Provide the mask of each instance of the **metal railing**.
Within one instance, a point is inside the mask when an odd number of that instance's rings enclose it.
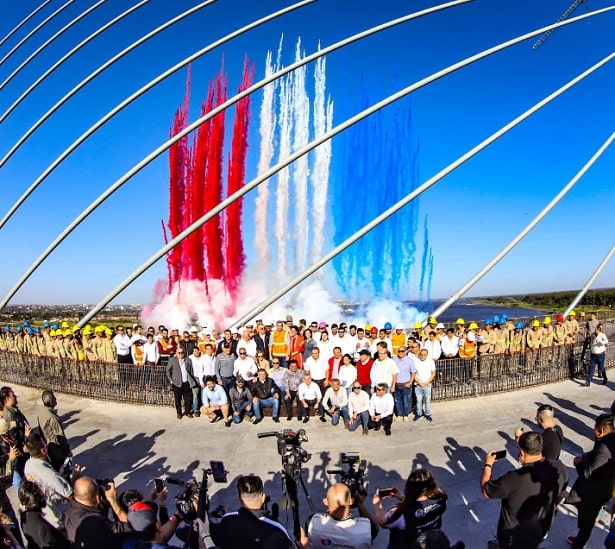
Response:
[[[145,405],[172,406],[173,400],[164,366],[137,366],[126,364],[82,362],[50,357],[41,357],[8,352],[0,352],[0,378],[8,382],[98,399]],[[433,400],[452,400],[515,390],[582,376],[589,359],[589,348],[586,353],[584,365],[581,361],[582,344],[546,348],[533,354],[529,352],[523,353],[483,355],[473,359],[442,359],[437,361],[437,376],[433,384]],[[612,368],[615,364],[615,355],[607,353],[605,367]]]

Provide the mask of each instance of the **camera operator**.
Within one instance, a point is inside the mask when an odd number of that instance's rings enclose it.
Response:
[[[3,417],[10,429],[15,435],[13,445],[19,450],[19,454],[15,460],[13,472],[13,485],[17,491],[19,486],[24,477],[24,470],[25,464],[28,459],[28,455],[23,453],[23,449],[25,438],[31,433],[31,428],[23,413],[19,410],[17,396],[11,387],[5,386],[0,389],[0,401],[3,407]]]
[[[367,510],[364,505],[365,496],[359,495],[356,500],[356,504],[360,517],[354,518],[350,510],[355,501],[351,496],[350,488],[342,483],[337,483],[329,488],[323,502],[327,506],[327,511],[323,513],[315,513],[307,519],[299,545],[304,549],[311,548],[315,549],[326,546],[343,547],[349,549],[364,549],[372,547],[372,543],[377,534],[379,529],[376,521]]]
[[[131,532],[126,513],[119,505],[114,482],[111,480],[102,487],[93,479],[84,475],[74,482],[74,499],[69,501],[68,508],[65,514],[64,523],[67,536],[73,547],[82,547],[90,549],[119,549],[125,537]],[[109,520],[107,516],[108,510],[107,506],[101,506],[102,499],[101,491],[117,517],[116,521]]]
[[[282,525],[268,518],[263,508],[266,498],[263,489],[263,483],[259,476],[252,475],[240,477],[237,482],[238,498],[241,506],[236,512],[226,513],[218,524],[211,523],[210,527],[213,541],[221,549],[253,549],[266,547],[270,549],[293,549],[295,545]]]
[[[0,418],[0,522],[3,526],[5,530],[10,530],[11,535],[15,537],[17,541],[21,541],[21,536],[17,522],[16,515],[6,491],[13,483],[13,472],[17,458],[20,452],[6,435],[9,430],[9,426],[6,421]],[[2,528],[0,528],[0,534],[2,534]]]

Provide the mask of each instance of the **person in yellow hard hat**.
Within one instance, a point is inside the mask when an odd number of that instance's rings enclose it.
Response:
[[[467,381],[473,377],[477,377],[478,373],[477,356],[477,344],[476,333],[478,330],[478,326],[475,322],[471,322],[464,333],[463,337],[459,338],[459,357],[469,362],[464,368],[464,376]]]
[[[455,323],[455,328],[454,335],[460,340],[464,338],[466,333],[465,324],[465,322],[463,318],[458,318]]]
[[[542,367],[548,367],[552,360],[552,349],[554,338],[554,329],[552,325],[552,320],[550,316],[546,316],[543,322],[542,330],[540,363]]]
[[[526,369],[528,372],[534,369],[539,356],[540,348],[542,340],[542,329],[540,325],[540,321],[538,319],[534,319],[531,323],[531,328],[527,333],[526,337],[527,355]]]
[[[566,324],[567,332],[566,344],[572,345],[576,343],[577,336],[580,332],[580,328],[577,320],[576,319],[576,313],[573,309],[569,314],[567,319],[565,323]]]

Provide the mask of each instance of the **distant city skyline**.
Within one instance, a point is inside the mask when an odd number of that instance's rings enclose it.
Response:
[[[615,110],[612,106],[615,72],[612,61],[432,188],[419,198],[419,226],[427,215],[430,245],[434,256],[432,299],[447,298],[508,243],[578,171],[615,128]],[[556,30],[536,51],[531,39],[423,88],[410,96],[420,184],[526,109],[610,53],[615,16],[612,12]],[[361,103],[353,93],[361,82],[382,84],[376,101],[446,66],[510,38],[556,21],[571,0],[536,3],[529,0],[477,0],[388,30],[327,56],[327,90],[339,113]],[[5,295],[26,269],[75,216],[114,181],[167,139],[175,110],[182,102],[186,77],[184,68],[127,108],[71,155],[33,194],[0,232],[5,260],[0,268],[0,295]],[[168,158],[165,154],[143,170],[93,214],[50,257],[15,296],[10,304],[96,303],[164,243],[160,223],[168,217]],[[178,61],[233,30],[292,2],[273,0],[264,4],[241,0],[219,0],[150,41],[93,81],[46,122],[1,169],[0,215],[4,215],[19,196],[75,138],[127,96]],[[469,296],[510,295],[581,288],[614,242],[607,227],[615,197],[615,156],[612,146],[545,220],[489,274],[469,292]],[[229,92],[237,88],[245,53],[256,64],[255,80],[263,79],[266,50],[276,50],[282,33],[289,48],[300,37],[307,54],[370,26],[437,4],[433,1],[372,3],[365,0],[319,0],[234,40],[192,64],[191,122],[199,116],[199,102],[223,59],[229,78]],[[177,2],[151,2],[100,36],[53,74],[1,123],[0,158],[24,133],[63,94],[119,50],[198,1]],[[129,7],[123,2],[110,1],[99,7],[39,54],[1,91],[0,115],[47,69],[86,36]],[[95,1],[89,0],[71,5],[0,64],[0,84],[47,39]],[[159,280],[166,279],[165,261],[160,261],[114,301],[118,303],[148,303]],[[252,94],[251,148],[248,153],[247,181],[256,176],[258,115],[263,91]],[[8,0],[0,26],[0,40],[36,6]],[[0,60],[61,3],[53,1],[0,47]],[[330,206],[336,224],[354,213],[350,203]],[[615,265],[610,263],[596,282],[596,287],[609,287],[615,279]],[[573,15],[606,7],[605,0],[585,2]],[[244,219],[252,214],[255,194],[251,192],[244,201]],[[353,194],[370,199],[369,189],[352,189]],[[332,299],[339,300],[329,268]],[[328,222],[326,238],[331,247],[333,228]],[[418,287],[410,287],[406,297],[417,296]],[[248,262],[254,262],[254,249],[248,249]]]

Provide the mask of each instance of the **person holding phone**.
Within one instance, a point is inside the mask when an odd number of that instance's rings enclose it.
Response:
[[[412,547],[415,540],[424,532],[435,529],[440,529],[442,525],[442,516],[446,510],[448,497],[445,491],[437,485],[433,476],[427,469],[422,468],[411,472],[407,480],[403,494],[396,488],[381,489],[377,491],[372,500],[375,510],[376,518],[380,526],[389,530],[390,534],[388,548],[393,549]],[[394,498],[399,502],[386,511],[383,507],[383,500],[387,498]]]
[[[506,456],[493,450],[486,454],[481,479],[481,490],[486,499],[502,499],[501,509],[497,531],[497,539],[500,548],[523,547],[527,549],[538,548],[550,528],[554,515],[555,508],[568,483],[568,473],[566,468],[559,460],[545,460],[543,456],[543,443],[542,434],[535,432],[527,432],[520,435],[517,441],[519,452],[519,457],[522,467],[511,471],[495,480],[491,480],[492,470],[497,458]]]

